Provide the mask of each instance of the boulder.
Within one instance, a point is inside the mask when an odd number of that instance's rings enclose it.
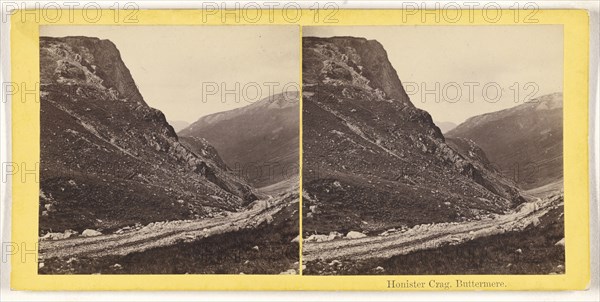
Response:
[[[102,233],[98,231],[90,229],[87,229],[83,231],[82,234],[83,237],[92,237],[102,235]]]
[[[50,232],[46,234],[42,237],[39,239],[44,240],[55,240],[66,239],[71,237],[74,235],[78,234],[78,232],[71,230],[67,230],[63,233],[54,232]]]
[[[374,267],[374,272],[378,274],[384,273],[385,271],[385,269],[383,267],[379,266],[375,268]]]
[[[78,234],[79,234],[78,232],[70,229],[66,230],[65,230],[64,234],[65,238],[69,238]]]
[[[329,241],[336,239],[343,238],[343,234],[340,233],[336,231],[333,231],[329,233],[328,238]]]
[[[521,213],[530,213],[534,211],[535,209],[535,204],[528,202],[529,203],[524,203],[522,204],[517,207],[517,211]]]
[[[349,239],[355,239],[367,237],[368,236],[364,234],[359,232],[353,231],[351,231],[347,233],[346,238]]]
[[[327,235],[314,234],[310,236],[304,241],[309,242],[319,242],[330,241],[329,236]]]
[[[51,232],[47,233],[39,239],[42,240],[53,240],[62,239],[64,238],[64,234],[62,233],[54,233]]]

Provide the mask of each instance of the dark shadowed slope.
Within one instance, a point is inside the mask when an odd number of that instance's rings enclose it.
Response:
[[[255,199],[250,187],[225,169],[211,147],[191,151],[183,145],[160,111],[149,107],[144,101],[136,86],[115,45],[111,41],[85,37],[50,38],[40,37],[41,107],[41,138],[40,231],[74,229],[78,231],[88,228],[113,230],[123,226],[168,220],[199,218],[225,210],[235,210]]]
[[[523,201],[514,184],[487,168],[477,159],[464,156],[445,143],[444,137],[427,112],[414,107],[408,98],[381,44],[376,41],[350,37],[316,38],[303,38],[303,145],[304,228],[305,232],[321,232],[356,230],[373,231],[432,222],[463,221],[492,213],[501,213]]]
[[[273,95],[247,106],[233,110],[212,114],[201,118],[185,129],[179,132],[180,137],[202,137],[215,147],[227,165],[239,175],[245,178],[257,187],[267,186],[297,176],[298,171],[299,129],[299,111],[298,92]]]
[[[555,93],[534,99],[527,103],[508,109],[472,117],[447,133],[445,137],[470,139],[483,149],[492,163],[507,177],[514,179],[522,188],[529,189],[545,185],[563,178],[563,143],[562,114],[563,106],[562,93]]]

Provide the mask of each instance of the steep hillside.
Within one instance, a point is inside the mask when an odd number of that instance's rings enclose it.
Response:
[[[245,182],[231,175],[212,148],[207,145],[195,144],[191,150],[179,141],[178,137],[161,112],[147,106],[113,42],[96,38],[80,37],[52,38],[40,37],[41,106],[41,137],[40,232],[72,229],[79,231],[88,228],[112,230],[125,226],[145,224],[156,221],[199,218],[226,210],[235,210],[257,198]]]
[[[562,93],[555,93],[534,99],[524,104],[508,109],[472,117],[447,133],[446,137],[470,139],[484,150],[490,160],[505,176],[513,179],[524,189],[536,188],[562,179],[563,173],[563,160]]]
[[[524,200],[512,183],[486,167],[479,159],[462,155],[445,142],[444,137],[427,112],[414,107],[407,96],[381,44],[376,41],[350,37],[318,38],[304,37],[303,43],[303,149],[304,229],[306,233],[354,230],[372,232],[394,227],[404,227],[433,222],[465,221],[493,213],[501,213]]]
[[[188,127],[179,132],[180,137],[199,137],[204,138],[217,149],[225,162],[237,174],[245,178],[257,187],[270,185],[297,176],[298,170],[299,130],[299,111],[298,92],[270,96],[255,103],[241,108],[209,115],[201,118]]]

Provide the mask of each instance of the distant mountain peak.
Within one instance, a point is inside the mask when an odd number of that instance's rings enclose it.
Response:
[[[283,181],[295,176],[298,166],[299,134],[299,92],[289,92],[269,96],[249,105],[231,110],[215,113],[200,118],[189,126],[179,132],[180,137],[204,138],[217,149],[223,160],[229,167],[256,186],[261,187]]]
[[[272,108],[284,108],[296,106],[299,106],[299,92],[295,91],[290,91],[288,92],[284,92],[265,97],[265,98],[255,103],[258,106],[264,104]]]
[[[472,140],[484,150],[490,160],[505,175],[513,179],[523,188],[530,189],[562,179],[563,119],[563,93],[553,93],[535,98],[529,101],[511,108],[472,117],[445,134],[448,138],[462,138]]]
[[[246,115],[253,111],[264,110],[267,108],[274,109],[281,109],[295,107],[299,107],[299,93],[294,91],[292,92],[279,93],[265,97],[253,103],[248,103],[248,105],[233,109],[210,114],[200,118],[182,131],[182,135],[188,135],[188,131],[198,127],[203,124],[212,124],[236,117]]]
[[[550,110],[563,108],[563,96],[561,92],[554,93],[537,97],[522,103],[523,104],[516,104],[516,106],[498,111],[485,113],[471,117],[457,127],[463,127],[469,124],[484,123],[504,118],[504,117],[514,115],[520,112],[526,112],[532,110]]]
[[[550,94],[541,96],[532,100],[530,103],[536,104],[537,102],[536,110],[550,110],[560,108],[564,107],[563,106],[563,94],[560,92]]]

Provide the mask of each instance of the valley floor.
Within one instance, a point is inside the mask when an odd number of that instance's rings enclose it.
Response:
[[[40,274],[92,274],[96,273],[109,274],[183,274],[187,273],[200,274],[210,273],[217,274],[277,274],[281,273],[296,274],[298,269],[299,250],[298,243],[291,243],[298,233],[298,193],[290,192],[256,202],[248,210],[223,217],[188,221],[178,221],[154,223],[137,230],[133,230],[120,234],[109,234],[93,237],[81,237],[59,240],[40,240],[39,252]]]
[[[547,190],[551,187],[555,189],[558,184],[540,190],[528,192],[533,200],[520,206],[511,213],[469,222],[420,225],[408,230],[355,239],[338,239],[322,242],[303,242],[303,261],[307,268],[303,273],[308,275],[423,274],[537,274],[564,273],[564,246],[556,243],[564,237],[563,194],[556,190]]]
[[[79,237],[60,240],[42,240],[39,247],[40,274],[298,274],[299,247],[297,242],[292,242],[298,233],[298,193],[280,193],[272,188],[275,197],[255,202],[248,210],[223,217],[200,220],[156,223],[120,234],[109,234],[93,237]],[[564,239],[563,194],[557,191],[558,185],[554,184],[545,188],[529,191],[532,201],[521,205],[511,213],[460,223],[446,223],[415,226],[411,229],[386,232],[378,236],[371,236],[355,239],[336,239],[320,242],[304,241],[303,262],[306,266],[303,275],[365,275],[374,274],[397,275],[426,274],[545,274],[564,273],[564,246],[556,243]]]

